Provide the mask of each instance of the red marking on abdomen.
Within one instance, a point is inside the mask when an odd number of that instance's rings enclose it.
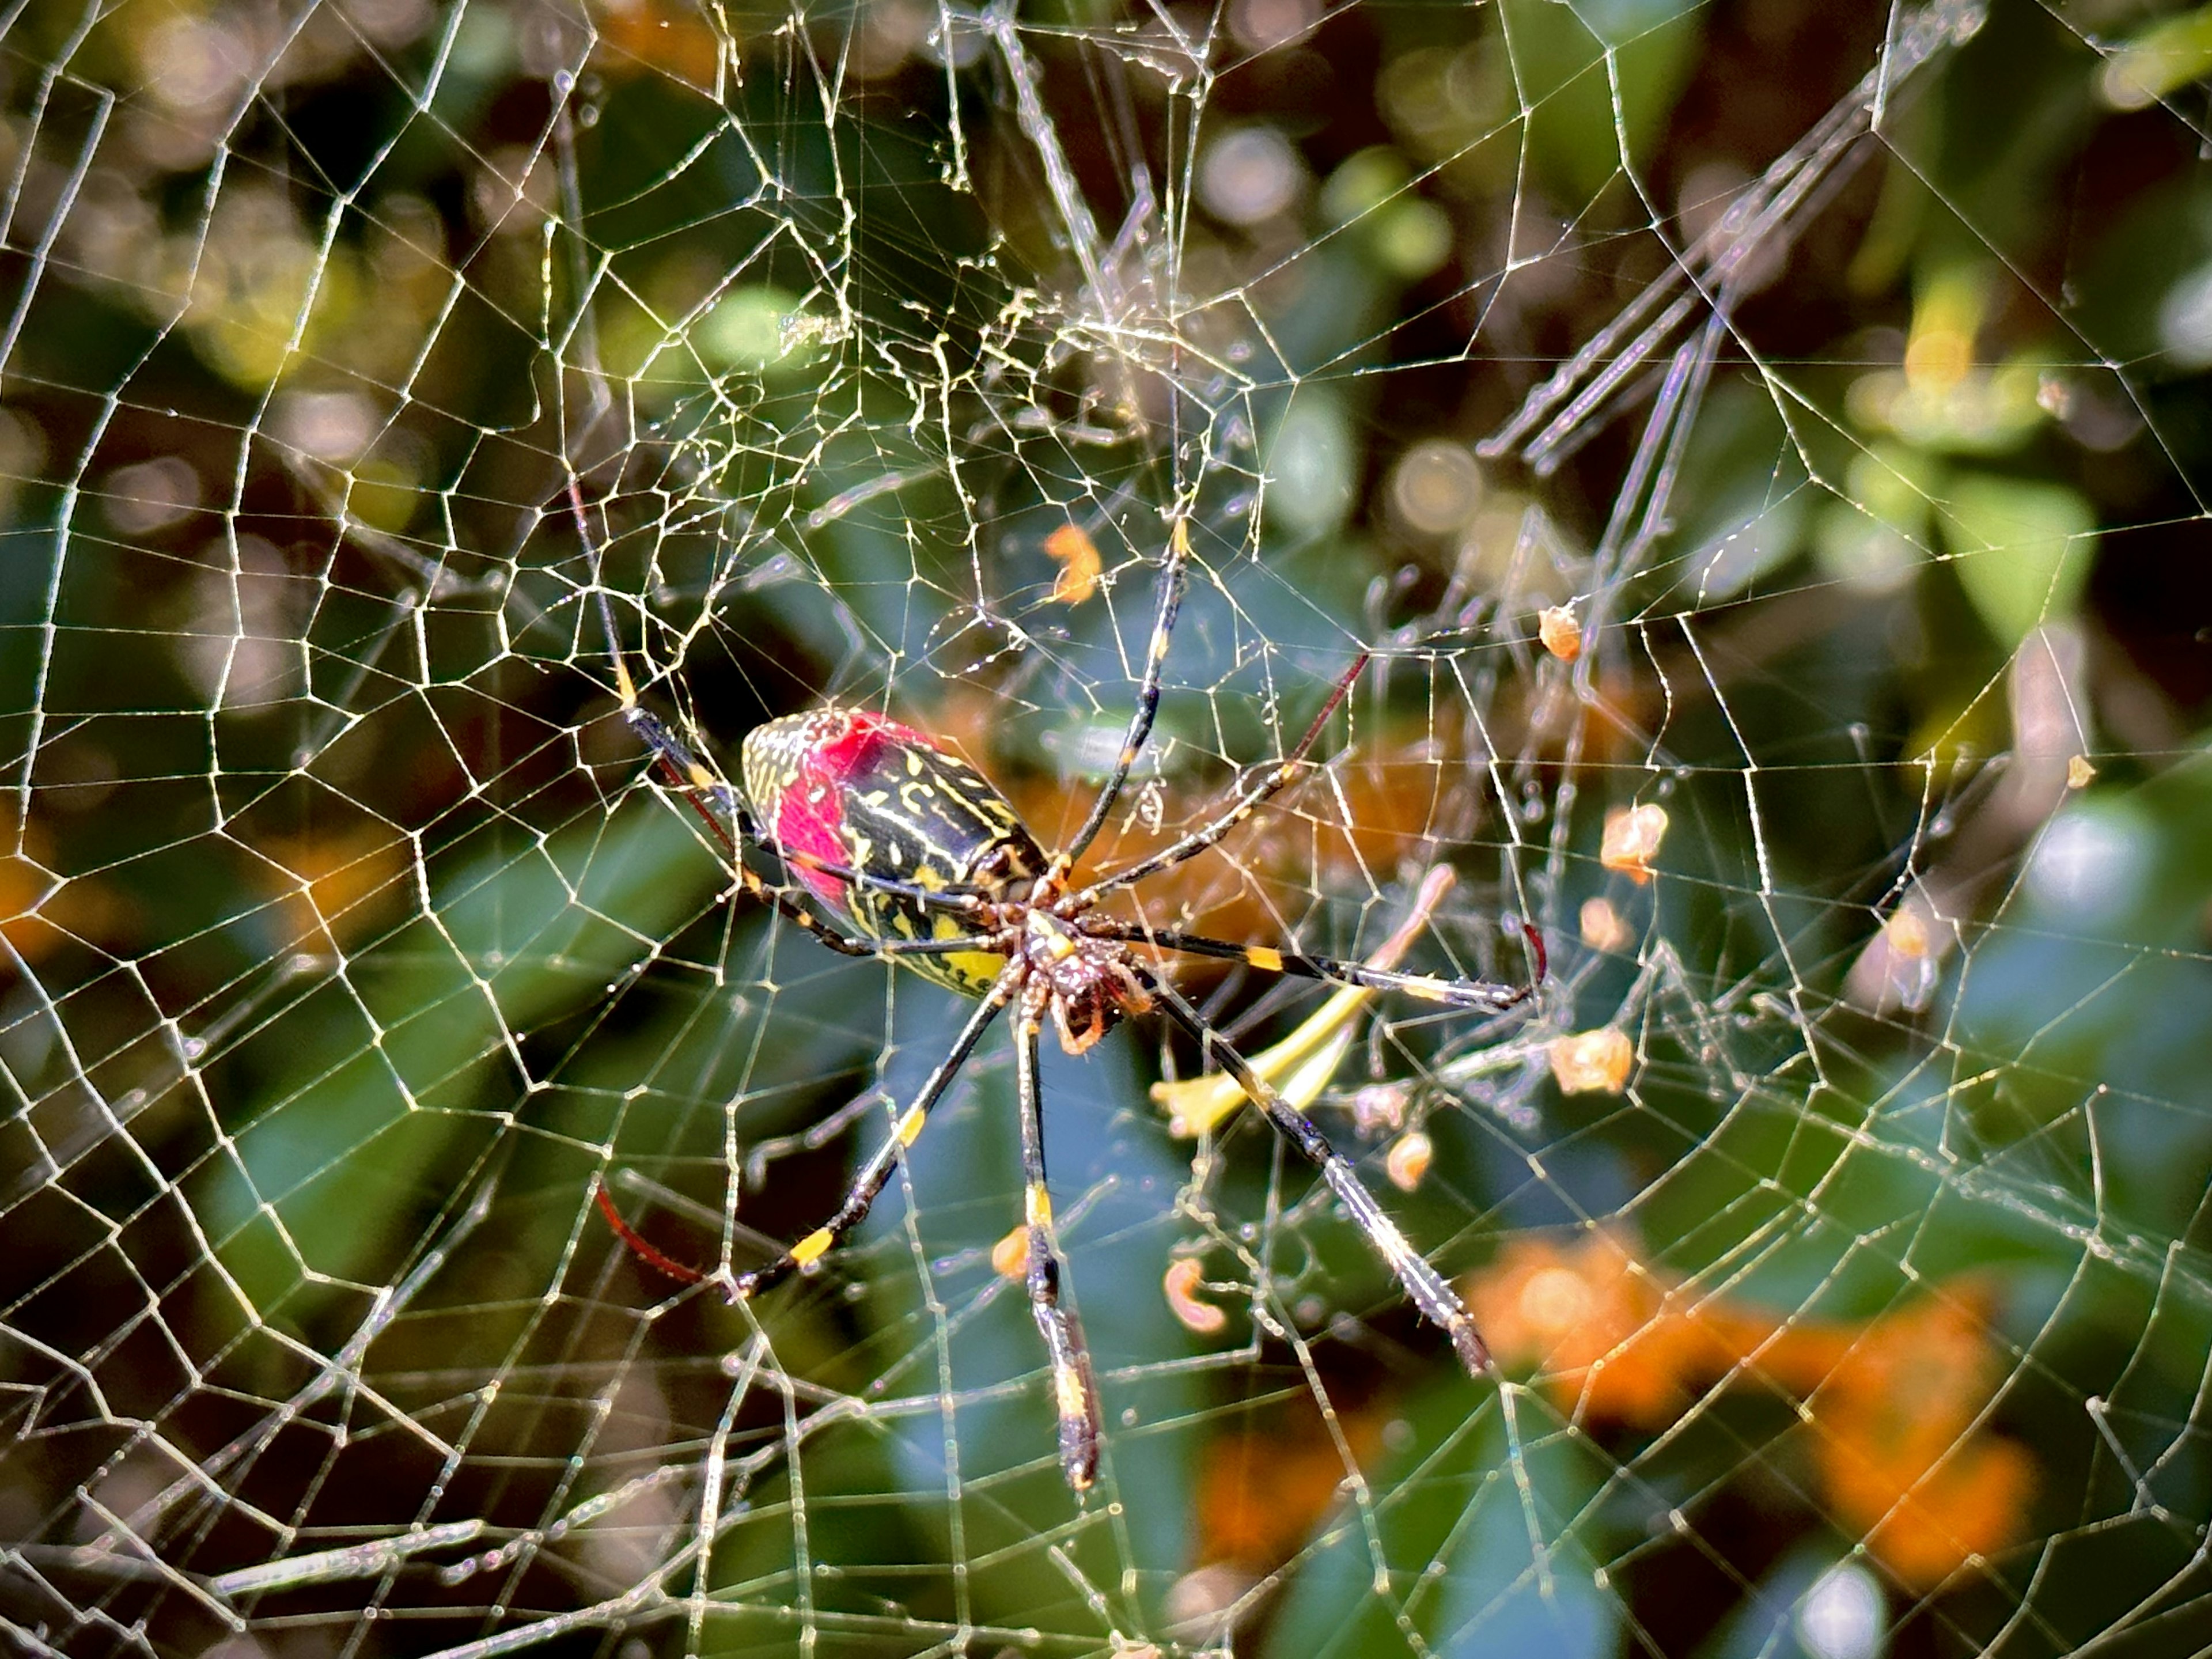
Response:
[[[792,863],[801,882],[822,901],[850,915],[847,883],[804,862],[806,858],[851,867],[856,860],[843,833],[845,797],[856,781],[878,771],[886,748],[913,746],[933,750],[935,747],[924,735],[894,720],[865,711],[836,711],[823,714],[823,735],[800,757],[793,781],[778,803],[775,833],[784,851],[801,855]]]

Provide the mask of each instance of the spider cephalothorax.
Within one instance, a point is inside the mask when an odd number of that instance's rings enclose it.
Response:
[[[1107,1034],[1121,1017],[1148,1012],[1155,1005],[1139,978],[1127,945],[1085,930],[1080,910],[1070,918],[1057,913],[1059,908],[1073,909],[1083,896],[1060,898],[1055,910],[1030,906],[1024,917],[1022,951],[1030,977],[1048,991],[1049,1009],[1066,1053],[1079,1056]]]
[[[701,1272],[660,1252],[629,1225],[600,1186],[598,1204],[623,1241],[653,1267],[686,1282],[714,1281],[735,1302],[815,1265],[866,1214],[960,1066],[1000,1012],[1013,1006],[1027,1231],[1025,1285],[1052,1371],[1062,1472],[1072,1488],[1087,1489],[1097,1473],[1101,1414],[1079,1326],[1060,1302],[1060,1260],[1045,1174],[1036,1048],[1048,1018],[1070,1054],[1085,1052],[1123,1018],[1158,1010],[1198,1043],[1317,1170],[1422,1314],[1443,1328],[1470,1373],[1486,1372],[1490,1356],[1459,1297],[1407,1240],[1318,1128],[1262,1079],[1157,969],[1163,952],[1239,961],[1261,971],[1407,993],[1432,1002],[1495,1012],[1528,1001],[1545,974],[1541,938],[1525,928],[1534,972],[1525,986],[1440,979],[1114,921],[1097,910],[1100,899],[1212,848],[1292,780],[1366,659],[1354,662],[1289,756],[1262,770],[1222,812],[1165,848],[1077,889],[1070,874],[1105,823],[1151,731],[1190,550],[1180,532],[1171,539],[1136,709],[1116,765],[1073,838],[1048,856],[1004,795],[975,769],[919,731],[870,711],[834,707],[764,722],[744,739],[738,788],[723,781],[692,744],[642,706],[625,667],[606,594],[599,597],[625,719],[726,849],[739,886],[842,954],[896,960],[979,1002],[885,1140],[864,1163],[836,1213],[775,1259],[749,1271]],[[746,847],[764,842],[799,884],[775,885],[745,863]],[[851,925],[849,935],[824,921],[807,896]],[[589,539],[580,493],[571,488],[578,526]]]

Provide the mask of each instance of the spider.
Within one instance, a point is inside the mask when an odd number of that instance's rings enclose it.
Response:
[[[1341,678],[1298,744],[1209,821],[1166,847],[1079,888],[1069,874],[1111,815],[1155,722],[1170,637],[1188,581],[1188,538],[1179,522],[1170,538],[1137,703],[1116,763],[1072,841],[1048,855],[997,787],[924,733],[867,710],[835,706],[769,720],[746,734],[735,786],[702,759],[702,748],[643,706],[624,660],[606,588],[594,582],[623,720],[723,847],[738,886],[835,951],[889,959],[977,1000],[976,1007],[828,1219],[762,1267],[708,1273],[667,1255],[630,1227],[601,1184],[594,1200],[622,1242],[655,1270],[684,1283],[714,1283],[733,1304],[817,1265],[869,1212],[957,1073],[1000,1013],[1012,1009],[1026,1231],[1025,1291],[1050,1364],[1062,1474],[1078,1494],[1095,1481],[1102,1434],[1097,1391],[1079,1322],[1060,1300],[1061,1266],[1047,1183],[1038,1070],[1039,1036],[1048,1018],[1068,1054],[1084,1054],[1124,1018],[1157,1011],[1188,1034],[1310,1162],[1422,1315],[1443,1328],[1471,1376],[1488,1373],[1491,1356],[1461,1298],[1411,1244],[1320,1129],[1273,1088],[1170,982],[1146,965],[1136,947],[1236,961],[1267,972],[1401,992],[1436,1003],[1498,1012],[1529,1001],[1545,976],[1543,939],[1524,925],[1533,974],[1528,985],[1446,980],[1115,921],[1097,913],[1101,899],[1210,849],[1293,780],[1367,659],[1364,653]],[[749,845],[775,854],[798,886],[770,883],[744,862]],[[596,544],[574,483],[569,501],[586,548]],[[806,901],[849,926],[842,932]]]

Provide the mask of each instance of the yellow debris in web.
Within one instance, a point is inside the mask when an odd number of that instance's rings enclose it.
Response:
[[[993,1247],[990,1258],[994,1271],[1005,1279],[1019,1281],[1024,1279],[1027,1273],[1029,1228],[1024,1224],[1012,1228]]]
[[[1633,1046],[1626,1032],[1609,1027],[1558,1037],[1548,1047],[1547,1054],[1553,1076],[1562,1092],[1569,1095],[1598,1093],[1618,1095],[1624,1090],[1633,1063]]]

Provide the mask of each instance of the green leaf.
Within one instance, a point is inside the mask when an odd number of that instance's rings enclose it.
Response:
[[[1955,557],[1953,566],[1971,602],[1992,635],[2008,647],[2016,646],[2033,628],[2074,616],[2095,549],[2095,515],[2090,503],[2071,487],[1989,475],[1966,474],[1959,477],[1939,517],[1945,538]]]

